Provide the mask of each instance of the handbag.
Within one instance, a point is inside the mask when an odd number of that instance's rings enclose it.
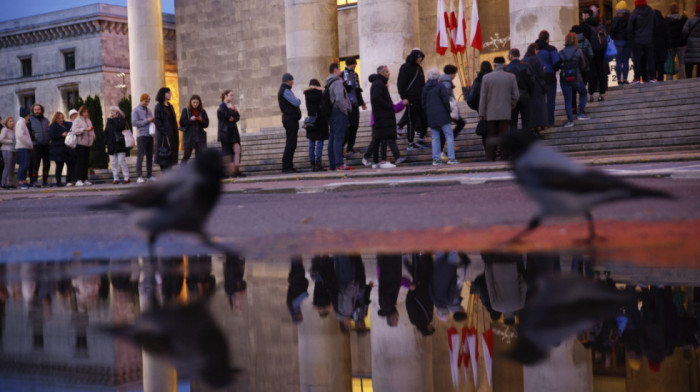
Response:
[[[171,154],[171,149],[169,139],[168,137],[164,137],[164,141],[168,143],[167,144],[166,146],[165,143],[161,143],[157,150],[157,157],[167,159],[171,158],[172,152]]]
[[[487,135],[487,123],[485,119],[480,119],[475,130],[475,134],[479,136],[483,137]]]
[[[74,150],[77,146],[77,136],[71,132],[68,132],[68,133],[65,139],[64,144],[68,147]]]
[[[613,60],[617,55],[617,49],[609,35],[608,34],[607,41],[607,45],[605,54],[605,58],[606,62],[609,62]]]
[[[125,146],[127,148],[133,148],[135,144],[135,140],[131,131],[131,130],[126,129],[122,131],[122,134],[124,138]]]
[[[309,130],[313,130],[315,129],[317,125],[317,121],[318,117],[316,116],[307,116],[304,120],[303,127],[304,129]]]
[[[156,128],[154,123],[150,123],[149,128],[149,135],[153,137],[156,133]]]
[[[461,115],[459,107],[456,101],[453,97],[450,97],[450,113],[451,119],[456,121],[461,119]]]
[[[677,71],[675,65],[674,56],[671,55],[671,53],[667,53],[666,59],[664,65],[664,74],[672,75],[677,73]]]

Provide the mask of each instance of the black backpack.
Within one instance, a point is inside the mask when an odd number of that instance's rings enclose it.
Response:
[[[328,83],[325,86],[322,97],[322,101],[320,111],[324,118],[330,119],[332,112],[333,104],[330,98],[330,88],[333,83],[340,80],[333,80]]]
[[[608,36],[605,27],[601,22],[596,26],[591,26],[591,37],[590,42],[592,47],[594,51],[605,51],[607,48],[607,38]]]
[[[565,59],[562,51],[561,60],[561,71],[560,76],[561,80],[567,83],[572,83],[576,81],[578,68],[578,63],[576,55],[569,59]]]
[[[466,101],[468,106],[473,110],[478,111],[479,107],[481,84],[481,80],[474,83],[469,93]]]

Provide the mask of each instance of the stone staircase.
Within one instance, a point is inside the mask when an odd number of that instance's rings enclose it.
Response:
[[[587,112],[592,119],[588,121],[575,121],[576,125],[572,128],[560,127],[566,120],[562,96],[558,93],[554,127],[541,133],[548,143],[573,156],[582,157],[605,155],[648,153],[660,153],[674,151],[700,150],[700,78],[658,83],[610,88],[603,102],[595,102],[587,104]],[[281,172],[281,159],[285,142],[283,127],[263,130],[259,133],[242,135],[242,170],[251,175],[277,173]],[[481,138],[473,134],[478,120],[476,113],[461,102],[466,117],[467,125],[455,142],[456,159],[462,162],[473,162],[484,159]],[[398,145],[403,155],[408,156],[405,165],[425,165],[431,162],[431,153],[429,149],[407,152],[406,136],[399,136]],[[370,110],[362,111],[355,149],[364,151],[371,139]],[[295,167],[302,170],[309,169],[308,144],[304,129],[300,129],[294,161]],[[110,171],[98,171],[90,178],[96,181],[110,181],[111,177]],[[360,167],[362,154],[356,153],[345,161],[350,165]],[[128,162],[135,179],[135,157],[130,157]],[[324,166],[327,166],[327,142],[324,146]]]

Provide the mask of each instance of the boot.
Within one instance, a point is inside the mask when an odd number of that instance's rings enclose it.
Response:
[[[318,171],[316,166],[316,162],[314,161],[310,161],[310,167],[312,172],[316,172]]]
[[[316,171],[324,171],[321,160],[319,160],[315,162],[315,165]]]

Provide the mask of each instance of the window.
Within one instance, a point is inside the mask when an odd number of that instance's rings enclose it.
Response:
[[[21,63],[22,71],[22,76],[24,77],[28,77],[32,75],[32,66],[31,57],[27,58],[24,58],[20,59]]]
[[[337,5],[340,7],[352,5],[356,5],[357,4],[357,0],[337,0]]]
[[[22,93],[23,94],[18,94],[20,107],[30,108],[35,102],[36,104],[35,95],[33,91],[32,92]]]
[[[75,70],[75,52],[73,51],[67,51],[63,53],[65,64],[65,70],[68,71]]]
[[[60,90],[64,105],[66,111],[73,107],[75,103],[79,97],[79,87],[78,83],[69,83],[62,85],[58,86],[59,90]]]

